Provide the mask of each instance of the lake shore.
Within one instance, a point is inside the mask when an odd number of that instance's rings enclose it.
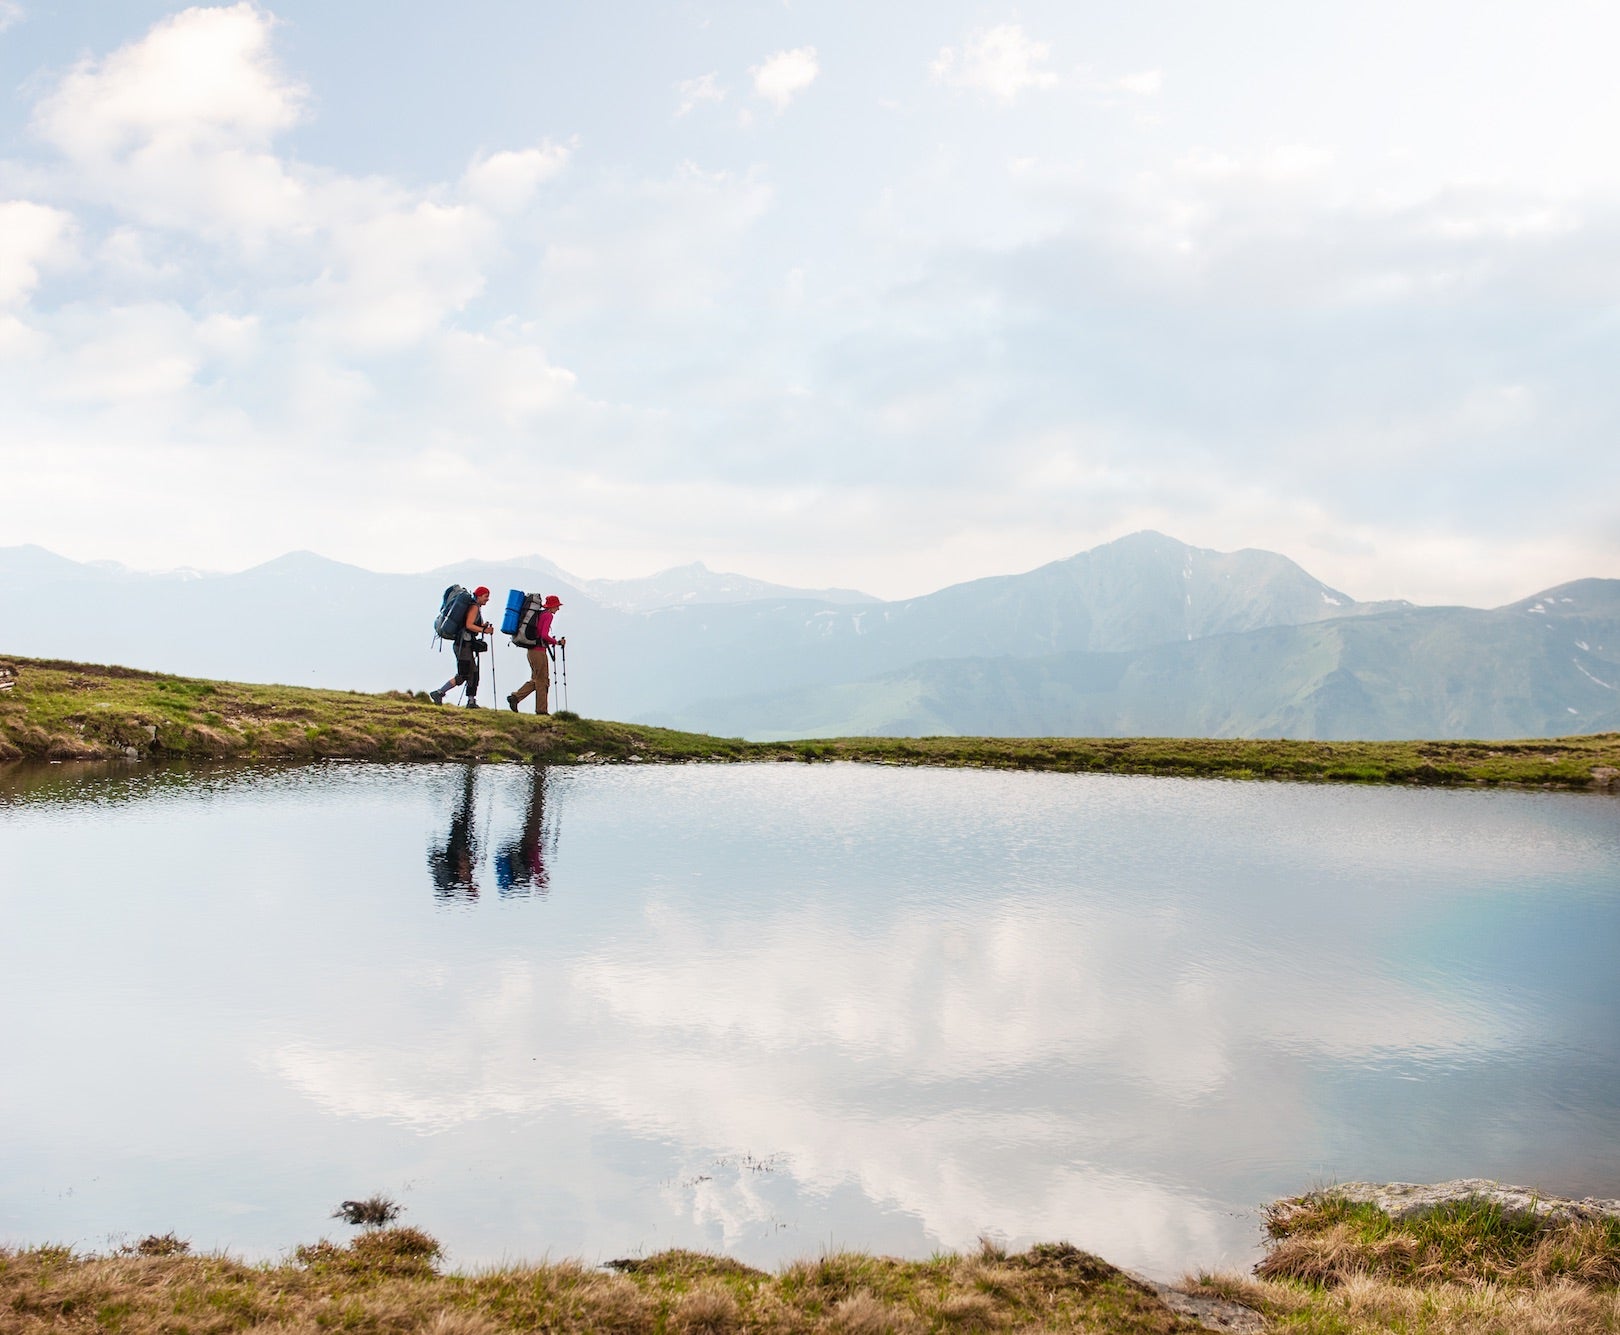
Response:
[[[191,1256],[188,1242],[172,1233],[150,1236],[103,1256],[58,1247],[0,1248],[0,1306],[17,1332],[91,1329],[131,1335],[180,1330],[225,1334],[253,1330],[433,1331],[437,1335],[490,1335],[503,1330],[731,1333],[758,1332],[1090,1331],[1108,1335],[1292,1331],[1365,1335],[1388,1330],[1487,1335],[1532,1329],[1550,1335],[1620,1332],[1620,1202],[1559,1199],[1476,1179],[1430,1186],[1349,1184],[1275,1202],[1264,1212],[1271,1245],[1253,1275],[1197,1274],[1174,1286],[1144,1281],[1066,1243],[1039,1244],[1014,1254],[985,1241],[976,1252],[911,1261],[846,1251],[800,1260],[769,1274],[722,1255],[677,1250],[593,1266],[577,1261],[512,1264],[462,1274],[443,1268],[444,1251],[432,1234],[393,1222],[398,1208],[383,1198],[344,1203],[338,1214],[376,1221],[345,1244],[324,1239],[295,1247],[285,1259],[254,1267],[222,1254]]]
[[[435,706],[425,696],[402,692],[375,694],[203,680],[119,667],[0,657],[17,674],[13,688],[0,694],[0,762],[94,760],[251,760],[500,761],[566,765],[590,763],[832,761],[1086,773],[1444,786],[1506,786],[1620,793],[1620,734],[1494,741],[1319,742],[1280,739],[865,737],[759,743],[600,720]]]

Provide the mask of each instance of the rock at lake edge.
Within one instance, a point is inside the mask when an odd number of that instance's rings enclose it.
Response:
[[[1195,1293],[1127,1271],[1129,1277],[1155,1293],[1172,1312],[1209,1330],[1238,1335],[1261,1335],[1265,1328],[1265,1318],[1257,1311],[1231,1300]]]
[[[1310,1193],[1305,1199],[1336,1197],[1373,1204],[1394,1219],[1405,1219],[1450,1203],[1471,1199],[1489,1200],[1514,1213],[1530,1213],[1554,1219],[1587,1221],[1607,1217],[1620,1218],[1620,1199],[1568,1198],[1542,1193],[1526,1187],[1501,1184],[1487,1179],[1459,1179],[1435,1184],[1351,1182]]]

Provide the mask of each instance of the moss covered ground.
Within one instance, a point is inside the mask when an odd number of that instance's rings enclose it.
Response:
[[[0,761],[98,759],[247,759],[504,760],[543,763],[835,760],[898,764],[1218,778],[1444,785],[1508,785],[1620,791],[1620,734],[1498,741],[1321,742],[1272,739],[863,737],[761,743],[592,719],[434,706],[425,696],[401,692],[374,694],[204,680],[110,666],[7,657],[17,676],[13,688],[0,694]]]

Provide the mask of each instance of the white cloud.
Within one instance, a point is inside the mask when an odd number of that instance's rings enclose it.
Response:
[[[1121,96],[1136,99],[1153,98],[1163,91],[1164,73],[1159,69],[1148,69],[1115,76],[1103,76],[1087,65],[1074,69],[1074,82],[1077,87],[1099,95],[1104,104],[1118,104]]]
[[[552,365],[541,348],[525,340],[522,331],[501,331],[494,336],[454,330],[445,336],[441,350],[444,367],[450,379],[450,397],[465,405],[465,417],[470,421],[487,417],[513,428],[563,406],[574,397],[577,378],[569,371]]]
[[[757,95],[772,104],[778,112],[784,110],[794,98],[809,88],[819,74],[819,66],[815,47],[806,47],[778,52],[750,70]]]
[[[0,0],[0,33],[26,18],[26,12],[19,0]]]
[[[417,343],[451,313],[463,307],[483,290],[486,279],[480,262],[497,234],[491,218],[473,207],[424,202],[366,214],[334,226],[330,241],[330,268],[304,290],[317,309],[317,323],[343,341],[368,350],[395,348]]]
[[[468,198],[497,213],[508,214],[520,212],[531,203],[540,186],[560,174],[568,164],[574,146],[553,143],[549,140],[536,147],[517,151],[503,151],[477,157],[463,176],[463,189]]]
[[[75,165],[71,188],[166,226],[229,226],[251,234],[289,223],[298,210],[302,188],[267,150],[272,137],[300,121],[306,90],[281,78],[270,52],[271,18],[251,4],[219,9],[190,9],[159,23],[145,36],[100,61],[82,60],[36,108],[33,129]]]
[[[1154,96],[1162,90],[1163,82],[1163,71],[1153,69],[1124,76],[1114,81],[1113,86],[1120,91],[1140,96]]]
[[[930,68],[935,79],[949,85],[981,91],[1011,103],[1026,89],[1053,87],[1058,81],[1056,74],[1044,67],[1050,53],[1050,44],[1027,39],[1020,24],[1005,24],[973,32],[960,48],[944,47]]]
[[[228,8],[190,9],[157,24],[145,37],[121,48],[102,61],[82,60],[36,111],[35,129],[70,156],[80,159],[110,158],[164,140],[260,145],[299,121],[306,91],[280,78],[270,52],[271,18],[248,2]]]
[[[12,314],[0,311],[0,358],[18,367],[43,356],[49,347],[48,338]]]
[[[184,312],[168,306],[150,306],[97,312],[94,332],[67,351],[55,380],[55,389],[62,397],[125,406],[142,399],[176,395],[190,385],[202,361],[193,323]]]
[[[685,116],[699,105],[708,102],[720,102],[725,99],[726,91],[718,85],[716,72],[711,72],[691,79],[683,80],[676,85],[676,91],[679,98],[676,117]]]
[[[61,210],[27,201],[0,201],[0,304],[22,301],[34,290],[40,280],[41,270],[64,261],[71,255],[75,225],[72,216]]]
[[[543,306],[550,315],[619,318],[623,312],[674,314],[712,307],[733,284],[742,245],[771,207],[775,194],[769,184],[753,175],[705,171],[688,162],[666,179],[628,183],[611,181],[551,218],[552,233],[541,268]]]
[[[96,257],[104,277],[115,285],[130,285],[141,290],[150,290],[173,282],[182,276],[183,266],[176,258],[165,255],[156,238],[147,230],[132,226],[115,226],[98,248]]]
[[[365,353],[415,344],[486,289],[486,265],[500,259],[500,217],[520,213],[567,164],[573,145],[552,142],[476,156],[459,183],[464,203],[450,203],[442,186],[409,191],[380,178],[358,178],[310,169],[276,153],[272,140],[300,118],[306,90],[280,76],[271,53],[272,17],[248,3],[226,9],[187,9],[102,60],[81,61],[38,106],[33,127],[67,159],[55,178],[63,192],[108,204],[124,217],[101,252],[109,274],[125,285],[174,281],[208,258],[238,266],[232,284],[246,290],[240,299],[268,302],[283,314],[306,312],[309,330]],[[169,231],[197,237],[219,250],[187,253],[183,267],[167,259]]]

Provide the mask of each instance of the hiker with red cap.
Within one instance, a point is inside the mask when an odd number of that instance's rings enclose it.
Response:
[[[549,714],[550,671],[549,666],[551,652],[555,647],[565,645],[566,638],[554,638],[551,634],[554,615],[562,606],[561,599],[555,594],[546,596],[536,629],[537,643],[525,650],[532,678],[506,697],[508,706],[514,713],[518,711],[520,703],[532,693],[536,694],[536,713],[542,715]]]
[[[485,586],[479,586],[472,591],[472,598],[463,623],[457,631],[454,642],[454,651],[458,674],[436,690],[429,693],[434,704],[442,704],[445,696],[457,686],[466,683],[466,708],[479,708],[476,696],[480,678],[480,668],[478,656],[489,647],[480,637],[492,633],[495,627],[481,618],[480,611],[490,598],[490,590]]]

